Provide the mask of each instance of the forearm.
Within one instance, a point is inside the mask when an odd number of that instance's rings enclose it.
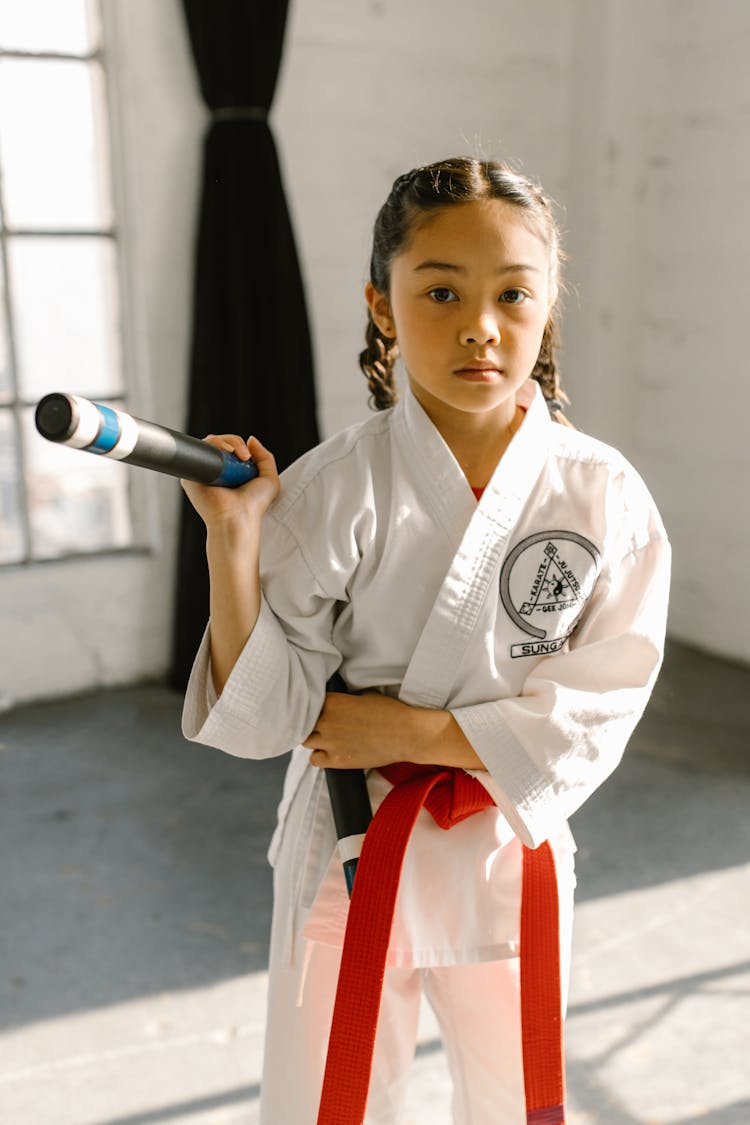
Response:
[[[402,701],[371,691],[360,694],[328,694],[314,729],[303,744],[313,751],[310,761],[314,765],[329,768],[370,768],[401,761],[476,770],[486,769],[451,712],[411,706]]]
[[[417,763],[459,768],[470,770],[486,770],[486,766],[478,756],[476,752],[452,714],[448,711],[419,708],[412,708],[414,723],[419,736],[414,740],[414,754],[408,759]]]
[[[207,526],[207,556],[210,580],[210,649],[213,681],[217,694],[221,693],[232,670],[254,627],[260,612],[261,601],[259,571],[260,530],[262,518],[280,492],[280,481],[273,456],[256,437],[249,437],[246,442],[236,434],[208,435],[205,441],[226,453],[232,453],[244,462],[252,458],[260,475],[238,488],[218,488],[183,479],[181,484],[188,498]]]
[[[208,530],[206,545],[210,584],[210,644],[212,676],[215,690],[220,695],[235,664],[254,628],[260,611],[261,593],[259,568],[260,528],[250,522],[241,527],[228,525]]]

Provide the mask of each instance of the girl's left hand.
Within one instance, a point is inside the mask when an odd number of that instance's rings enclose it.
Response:
[[[310,762],[313,766],[337,769],[372,768],[398,761],[417,761],[417,745],[420,740],[419,724],[416,718],[418,710],[400,701],[373,691],[358,695],[339,693],[328,693],[322,710],[313,730],[302,745],[311,750]]]

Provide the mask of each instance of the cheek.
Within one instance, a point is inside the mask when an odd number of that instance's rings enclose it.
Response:
[[[404,312],[396,321],[396,328],[400,346],[402,350],[411,351],[418,349],[422,351],[428,349],[437,342],[441,335],[440,325],[435,318],[428,317],[411,312]]]
[[[520,352],[533,354],[535,359],[540,349],[546,323],[546,317],[536,316],[531,316],[527,319],[518,321],[507,326],[506,342],[512,342],[514,347]]]

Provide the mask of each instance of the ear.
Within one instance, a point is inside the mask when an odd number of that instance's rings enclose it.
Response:
[[[395,324],[387,296],[376,289],[372,283],[368,281],[365,287],[365,298],[373,320],[383,335],[388,338],[396,338]]]
[[[554,282],[550,289],[548,297],[548,313],[553,308],[556,303],[559,293],[558,285]]]

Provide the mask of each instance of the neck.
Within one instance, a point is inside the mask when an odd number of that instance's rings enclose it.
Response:
[[[473,413],[458,411],[446,405],[418,388],[415,392],[415,396],[452,452],[472,488],[481,488],[485,487],[523,419],[524,413],[516,404],[513,396],[489,412]]]

